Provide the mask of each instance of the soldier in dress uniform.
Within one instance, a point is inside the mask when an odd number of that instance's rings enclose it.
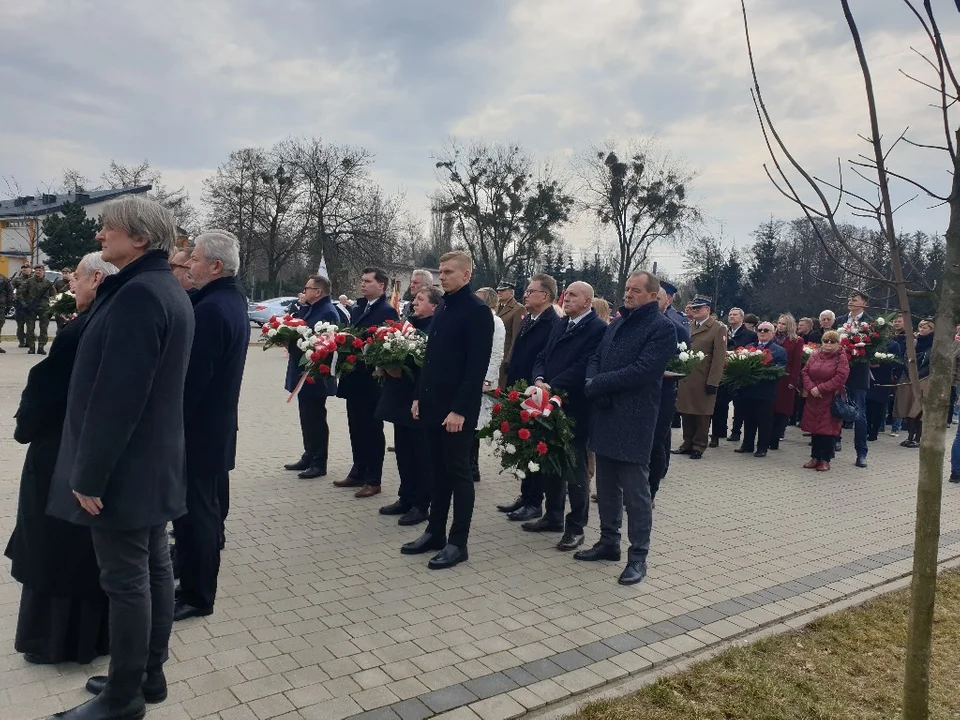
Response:
[[[716,397],[723,371],[726,355],[725,327],[709,316],[712,310],[712,299],[697,295],[689,305],[691,317],[691,352],[704,352],[705,358],[696,369],[678,383],[677,411],[682,415],[683,443],[672,454],[687,455],[692,459],[700,459],[708,444],[709,427],[714,412]]]
[[[507,365],[509,361],[514,341],[519,331],[525,310],[524,306],[516,300],[514,285],[502,279],[496,288],[499,300],[496,314],[504,322],[505,332],[505,341],[502,362],[499,379],[499,384],[501,388],[505,387]]]

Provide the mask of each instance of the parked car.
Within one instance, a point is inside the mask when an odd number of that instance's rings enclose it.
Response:
[[[286,296],[248,303],[248,316],[251,322],[261,326],[267,322],[271,317],[284,314],[288,312],[291,305],[297,301],[297,296]]]

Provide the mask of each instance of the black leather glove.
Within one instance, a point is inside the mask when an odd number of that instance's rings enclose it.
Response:
[[[706,394],[709,395],[716,395],[718,391],[718,387],[717,386],[707,385],[706,388]]]

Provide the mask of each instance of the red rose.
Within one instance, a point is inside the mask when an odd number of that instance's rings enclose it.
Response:
[[[318,365],[318,370],[321,375],[330,375],[330,366],[325,364]]]
[[[361,349],[363,347],[364,343],[363,341],[358,338],[354,340],[352,344],[353,348],[357,349]]]
[[[316,383],[316,379],[315,378],[311,376],[307,376],[305,380],[306,383],[311,385]]]
[[[497,403],[493,405],[492,409],[492,413],[495,414],[499,414],[501,411],[502,407],[501,403]]]
[[[529,412],[525,410],[521,411],[520,416],[521,421],[525,423],[529,421],[531,416]]]
[[[499,387],[498,387],[494,389],[493,394],[494,398],[499,398],[501,395],[501,391]]]
[[[529,430],[525,428],[521,428],[518,432],[519,439],[524,441],[529,440],[531,434]]]
[[[506,434],[510,432],[510,427],[509,422],[505,421],[501,423],[500,429],[503,434]]]
[[[373,344],[374,340],[372,337],[368,337],[365,342],[369,345]],[[361,340],[361,348],[362,346],[363,342]]]
[[[265,323],[262,327],[262,334],[266,335],[269,331],[270,327],[266,324]]]
[[[322,350],[317,350],[310,354],[310,358],[311,362],[316,363],[323,359],[327,356],[326,352]]]
[[[547,444],[542,441],[538,443],[536,449],[539,455],[546,455],[548,452],[548,448]]]
[[[509,393],[508,398],[511,402],[515,402],[519,399],[520,395],[519,392],[514,390]]]
[[[357,357],[358,356],[350,354],[352,355],[347,356],[346,361],[351,364],[356,363],[357,359]]]

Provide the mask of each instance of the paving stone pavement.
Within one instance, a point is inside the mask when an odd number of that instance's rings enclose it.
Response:
[[[401,556],[398,548],[423,528],[402,528],[376,510],[396,497],[397,479],[393,457],[387,454],[382,495],[364,501],[330,485],[350,468],[349,447],[342,401],[331,399],[331,457],[328,478],[305,482],[280,467],[300,454],[296,408],[281,389],[285,359],[280,352],[250,348],[241,402],[241,436],[216,611],[212,616],[176,624],[171,646],[169,700],[148,710],[149,720],[333,720],[350,716],[412,720],[448,713],[451,718],[507,719],[839,599],[909,572],[915,498],[916,454],[886,436],[871,445],[869,470],[854,469],[851,448],[844,449],[828,475],[802,470],[808,446],[795,427],[779,450],[763,460],[734,454],[731,442],[708,452],[700,462],[675,457],[656,506],[649,575],[639,586],[617,586],[621,563],[582,564],[552,548],[558,536],[526,533],[493,508],[516,495],[517,482],[497,475],[494,458],[485,450],[467,563],[447,571],[427,571],[425,557]],[[84,679],[107,666],[104,658],[88,666],[30,666],[12,649],[20,588],[10,577],[5,558],[0,580],[0,716],[5,720],[40,719],[85,700]],[[13,415],[28,368],[38,359],[10,352],[0,360],[0,536],[7,536],[15,521],[17,485],[25,449],[12,440]],[[960,556],[960,487],[945,485],[941,558]],[[592,507],[587,543],[597,540],[596,505]]]

